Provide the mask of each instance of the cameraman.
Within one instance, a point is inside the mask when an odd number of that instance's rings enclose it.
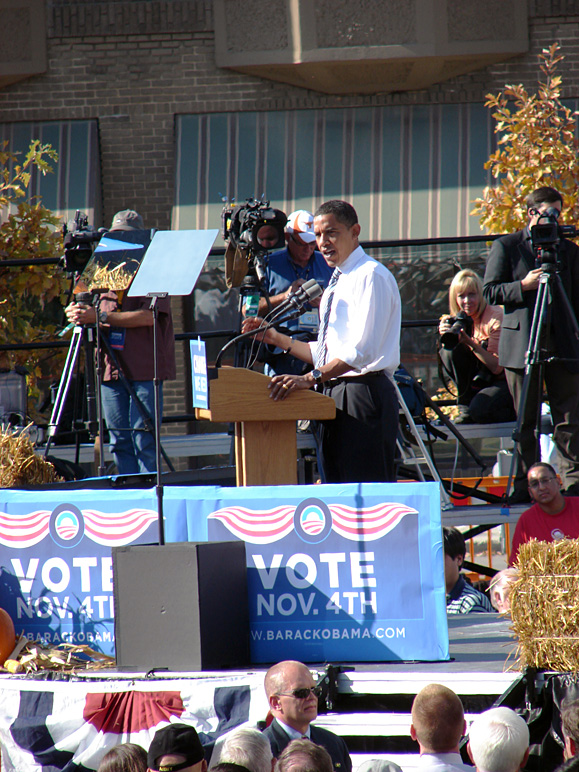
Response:
[[[459,413],[454,423],[483,423],[511,421],[515,418],[513,404],[498,356],[499,340],[503,315],[501,306],[489,306],[483,296],[483,286],[480,277],[471,270],[465,269],[454,276],[449,289],[449,304],[451,315],[441,317],[439,328],[440,339],[439,354],[443,368],[456,385]]]
[[[152,422],[155,410],[153,332],[154,317],[148,297],[128,297],[124,291],[121,301],[114,291],[102,296],[99,311],[99,323],[115,353],[120,370],[108,354],[104,355],[104,373],[101,391],[103,411],[110,436],[110,447],[119,474],[156,472],[156,452],[154,434],[146,428],[145,420],[124,381],[130,382],[138,399]],[[160,380],[162,412],[162,381],[176,378],[175,350],[170,298],[166,297],[158,300],[158,376]],[[143,217],[133,210],[125,210],[115,214],[110,231],[144,230]],[[95,307],[73,302],[65,309],[68,320],[77,324],[96,324],[96,312]]]
[[[499,362],[505,369],[506,378],[518,412],[538,286],[543,269],[532,248],[532,227],[557,217],[563,207],[562,194],[550,187],[541,187],[532,192],[526,199],[528,226],[522,230],[494,241],[491,247],[484,277],[484,295],[489,302],[504,305],[504,318],[499,347]],[[559,469],[565,493],[575,495],[579,492],[579,361],[560,361],[556,358],[545,363],[544,376],[554,429],[553,438],[560,455]],[[529,385],[518,448],[518,461],[511,503],[530,501],[526,477],[527,471],[538,458],[535,432],[538,408],[542,395],[542,386],[535,377]],[[549,308],[551,335],[540,342],[547,355],[570,359],[577,357],[576,344],[561,298],[554,296]],[[556,268],[562,285],[576,317],[579,313],[579,248],[571,241],[561,238],[556,246],[557,256]]]
[[[321,253],[315,250],[315,236],[313,228],[314,215],[304,210],[298,210],[289,215],[285,229],[286,248],[271,254],[265,271],[264,288],[270,297],[260,299],[258,315],[262,317],[288,299],[289,295],[310,279],[315,279],[324,289],[328,285],[332,272]],[[305,306],[303,312],[297,320],[288,321],[285,326],[295,334],[296,339],[307,341],[316,340],[319,323],[319,311],[320,297]],[[272,349],[273,353],[265,367],[265,373],[271,376],[278,374],[303,374],[312,368],[298,359],[277,349]]]

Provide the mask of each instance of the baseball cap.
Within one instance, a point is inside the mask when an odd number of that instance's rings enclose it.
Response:
[[[304,242],[309,243],[314,242],[316,238],[314,232],[313,226],[314,220],[313,215],[309,212],[305,210],[297,210],[289,215],[285,230],[287,233],[299,236]]]
[[[144,224],[143,219],[140,214],[133,210],[128,209],[117,212],[114,216],[111,226],[111,230],[144,230]]]
[[[148,751],[147,758],[148,768],[160,772],[175,772],[198,763],[204,759],[203,747],[196,731],[192,726],[179,723],[173,723],[157,731],[154,736]],[[164,765],[159,765],[157,760],[164,756],[178,754],[185,757],[185,761],[176,764]]]

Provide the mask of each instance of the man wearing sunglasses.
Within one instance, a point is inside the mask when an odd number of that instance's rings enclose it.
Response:
[[[313,229],[313,215],[305,210],[297,210],[289,215],[285,229],[286,248],[271,254],[265,270],[264,287],[269,297],[260,299],[258,314],[263,317],[283,303],[305,282],[314,279],[325,289],[329,282],[332,272],[321,253],[315,250],[315,235]],[[307,341],[316,339],[319,323],[319,311],[320,297],[305,306],[299,317],[284,324],[296,339]],[[271,361],[266,364],[265,371],[270,376],[286,373],[301,374],[311,369],[302,361],[287,353],[273,347]]]
[[[318,712],[318,701],[321,691],[315,684],[310,670],[302,663],[295,661],[283,661],[271,667],[265,675],[265,688],[273,721],[264,731],[270,742],[273,754],[276,759],[291,740],[306,738],[326,749],[331,756],[334,768],[338,772],[352,772],[352,762],[346,745],[343,739],[329,731],[310,724],[316,719]]]
[[[563,197],[552,187],[542,187],[533,191],[526,199],[528,225],[524,229],[493,241],[485,271],[483,295],[490,304],[504,306],[504,313],[499,344],[499,364],[505,368],[505,376],[518,414],[538,288],[545,263],[536,257],[532,243],[532,227],[556,222],[563,207]],[[560,470],[564,488],[567,494],[579,494],[579,360],[579,354],[572,329],[572,322],[564,311],[564,298],[559,298],[558,285],[556,281],[552,286],[553,298],[547,310],[550,318],[550,336],[540,342],[544,364],[544,377],[554,427],[553,440],[561,457]],[[530,501],[526,477],[527,471],[537,458],[535,430],[537,411],[541,398],[539,377],[530,379],[519,442],[517,446],[518,454],[514,491],[509,503],[519,503]],[[566,239],[558,239],[556,271],[575,316],[579,318],[579,246]]]
[[[537,462],[530,467],[527,477],[530,498],[536,503],[522,514],[516,525],[509,562],[510,567],[516,562],[520,545],[533,539],[550,542],[568,538],[579,538],[579,497],[564,497],[561,492],[561,482],[554,468],[547,463]]]

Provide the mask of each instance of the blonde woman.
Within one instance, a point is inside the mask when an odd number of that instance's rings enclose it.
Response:
[[[502,307],[489,305],[484,298],[481,278],[471,270],[465,269],[454,276],[449,289],[449,301],[450,315],[442,316],[439,326],[440,342],[439,353],[443,369],[455,385],[457,400],[460,410],[456,423],[479,423],[502,422],[514,420],[516,416],[504,373],[498,358],[498,346],[503,314]]]

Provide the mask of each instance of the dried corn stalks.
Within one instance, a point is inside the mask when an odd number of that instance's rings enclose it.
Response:
[[[25,431],[18,434],[10,430],[0,429],[0,488],[20,487],[28,485],[38,485],[59,482],[64,478],[58,476],[53,465],[36,454],[30,440]]]
[[[115,666],[114,658],[95,651],[88,646],[63,643],[56,646],[45,645],[37,641],[31,642],[21,637],[10,659],[5,660],[4,667],[0,667],[0,672],[9,672],[13,674],[35,674],[48,671],[69,672],[76,672],[84,670],[99,670]]]
[[[553,542],[539,542],[534,540],[522,545],[519,550],[517,567],[519,571],[519,579],[513,584],[510,597],[513,629],[518,638],[517,657],[521,668],[528,666],[562,672],[579,671],[579,539]]]

